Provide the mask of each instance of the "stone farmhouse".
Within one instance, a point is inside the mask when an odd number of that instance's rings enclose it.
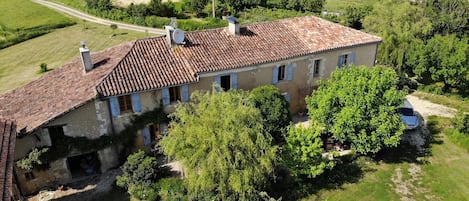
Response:
[[[71,137],[84,137],[94,139],[117,134],[129,124],[131,117],[161,106],[167,112],[173,111],[175,105],[179,102],[189,101],[191,92],[198,90],[211,90],[213,83],[217,83],[223,90],[234,89],[249,90],[261,85],[275,85],[281,90],[290,104],[290,110],[294,113],[305,109],[305,98],[317,85],[317,81],[326,78],[335,70],[351,64],[373,66],[375,62],[378,45],[382,40],[378,37],[312,16],[252,24],[241,28],[236,18],[228,18],[229,27],[184,33],[172,27],[166,27],[167,32],[165,36],[147,38],[125,43],[93,54],[84,44],[79,50],[80,57],[62,67],[49,72],[37,80],[0,96],[0,117],[16,119],[18,131],[15,153],[15,161],[24,158],[34,147],[52,147],[62,143],[50,136],[64,135]],[[64,157],[50,162],[46,168],[27,171],[15,166],[22,193],[29,194],[48,186],[66,183],[89,173],[104,172],[119,165],[119,154],[122,148],[118,146],[108,146],[85,150],[73,150]],[[149,150],[165,128],[167,124],[155,124],[147,126],[138,132],[136,146]],[[100,164],[89,169],[93,163]]]

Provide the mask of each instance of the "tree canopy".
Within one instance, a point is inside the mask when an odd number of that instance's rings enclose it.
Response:
[[[379,35],[383,38],[383,42],[379,46],[377,59],[379,64],[382,64],[396,68],[399,73],[403,70],[407,55],[411,47],[415,44],[421,42],[421,39],[429,35],[432,29],[432,25],[427,13],[424,8],[410,4],[409,1],[399,0],[386,0],[375,4],[374,3],[373,9],[369,15],[365,17],[363,24],[366,30]]]
[[[282,94],[278,88],[272,85],[269,85],[258,87],[249,92],[249,98],[254,102],[255,107],[259,109],[263,118],[263,122],[266,133],[271,135],[277,143],[284,142],[285,140],[282,133],[286,127],[290,124],[291,120],[290,114],[288,109],[289,105]]]
[[[276,159],[277,148],[271,145],[271,135],[265,135],[261,113],[243,91],[231,91],[225,92],[193,92],[190,103],[178,105],[172,116],[174,120],[169,125],[169,134],[161,140],[161,144],[166,154],[171,157],[175,157],[186,168],[188,196],[192,199],[197,200],[210,195],[216,196],[215,200],[251,200],[258,196],[259,192],[266,180],[266,176],[271,173]]]
[[[437,35],[428,40],[426,44],[421,44],[414,46],[409,54],[409,58],[408,63],[410,66],[414,66],[413,71],[421,80],[430,80],[434,82],[444,82],[444,91],[448,91],[450,87],[462,89],[466,87],[468,68],[469,49],[468,38],[462,39],[457,38],[455,34],[443,36]]]
[[[377,67],[371,68],[364,66],[357,67],[352,65],[352,67],[336,71],[332,73],[331,78],[326,81],[321,82],[318,90],[314,91],[311,96],[307,97],[307,104],[310,120],[314,126],[318,126],[322,129],[322,133],[326,135],[331,135],[339,141],[351,144],[353,149],[360,153],[375,153],[386,147],[398,146],[404,127],[399,116],[396,112],[396,108],[403,104],[404,93],[396,89],[397,78],[396,74],[392,69]]]

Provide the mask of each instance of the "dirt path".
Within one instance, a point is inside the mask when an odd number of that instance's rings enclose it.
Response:
[[[425,118],[429,116],[434,115],[444,117],[454,117],[457,111],[456,109],[447,107],[443,105],[433,103],[429,101],[421,99],[415,96],[409,95],[406,96],[407,99],[412,105],[417,112],[418,112]]]
[[[412,105],[415,111],[420,114],[421,128],[413,131],[406,131],[401,137],[401,139],[416,147],[420,153],[424,153],[426,141],[430,134],[426,126],[426,117],[433,115],[445,117],[453,117],[457,111],[456,109],[433,103],[429,101],[421,99],[415,96],[409,95],[405,97]],[[419,165],[415,163],[409,163],[409,168],[397,167],[391,179],[393,189],[400,197],[400,201],[415,201],[414,196],[423,194],[426,200],[441,200],[441,198],[432,195],[431,191],[421,186],[422,180],[422,175],[425,174]],[[403,178],[404,173],[409,175],[411,178]]]
[[[91,176],[83,180],[79,181],[69,184],[64,185],[62,190],[45,190],[41,191],[36,195],[28,198],[28,201],[47,201],[51,200],[60,201],[85,200],[90,200],[98,195],[105,193],[110,191],[116,179],[116,176],[121,174],[120,169],[115,169],[99,175]]]

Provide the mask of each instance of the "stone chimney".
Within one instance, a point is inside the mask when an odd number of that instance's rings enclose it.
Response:
[[[79,49],[85,73],[93,69],[93,64],[91,58],[89,49],[86,47],[86,43],[85,41],[81,41],[81,47]]]
[[[240,34],[240,25],[237,19],[237,18],[231,16],[226,18],[227,19],[229,23],[228,28],[229,33],[235,36],[239,36]]]
[[[169,47],[172,47],[173,45],[172,35],[174,31],[174,27],[170,26],[165,26],[166,36],[166,42]]]

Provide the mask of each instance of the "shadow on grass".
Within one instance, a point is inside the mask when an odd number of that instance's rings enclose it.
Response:
[[[297,200],[319,192],[321,190],[326,190],[341,189],[345,183],[359,183],[365,174],[376,171],[371,164],[379,164],[380,162],[397,164],[400,163],[409,163],[424,164],[428,163],[428,159],[432,154],[431,149],[432,145],[443,143],[441,132],[445,126],[438,117],[429,117],[426,125],[421,116],[421,128],[413,131],[406,131],[401,142],[397,147],[384,149],[373,156],[349,156],[341,158],[333,169],[325,171],[324,173],[313,179],[307,178],[295,178],[289,175],[287,170],[277,170],[278,179],[270,185],[269,195],[275,198],[282,197],[283,200]]]
[[[270,184],[268,194],[272,197],[277,198],[282,197],[282,200],[286,201],[293,200],[298,200],[312,194],[314,194],[323,189],[340,189],[344,183],[357,183],[364,175],[367,172],[375,171],[375,169],[368,168],[362,164],[364,160],[358,159],[354,156],[345,156],[340,158],[334,168],[330,170],[327,170],[322,174],[314,178],[300,177],[296,178],[290,175],[289,174],[287,168],[277,168],[276,172],[277,174],[277,179]]]
[[[402,163],[404,162],[420,164],[426,164],[429,156],[432,156],[431,147],[434,144],[442,144],[443,142],[441,138],[442,136],[437,134],[442,133],[442,128],[438,121],[435,117],[429,117],[427,122],[425,122],[422,116],[418,114],[422,126],[416,130],[409,131],[405,131],[401,138],[400,144],[396,147],[390,148],[386,148],[382,150],[373,157],[377,161],[382,161],[386,163]]]

